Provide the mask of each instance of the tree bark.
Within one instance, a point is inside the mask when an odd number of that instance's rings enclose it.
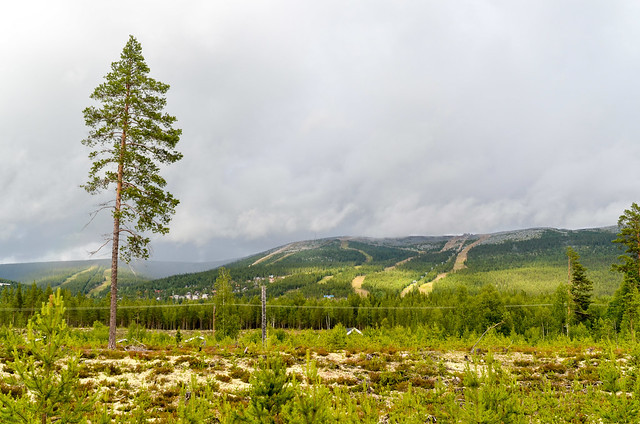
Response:
[[[569,255],[568,260],[568,274],[567,295],[568,293],[567,302],[567,318],[566,325],[567,333],[567,337],[569,337],[569,328],[570,322],[569,324],[571,310],[570,306],[571,302],[571,290],[570,292],[571,286],[571,258]]]
[[[122,177],[123,167],[121,163],[118,168],[118,181],[117,185],[114,222],[112,244],[111,282],[110,289],[110,312],[108,349],[116,349],[116,333],[117,323],[116,319],[117,313],[117,288],[118,268],[119,246],[120,224],[120,220],[119,216],[121,204],[121,199]]]
[[[640,278],[640,231],[636,231],[636,237],[637,257],[638,275]],[[637,224],[636,226],[636,230],[638,228]]]
[[[126,146],[127,128],[127,121],[125,121],[120,144],[120,156],[118,166],[118,170],[114,211],[114,222],[112,242],[111,284],[110,287],[110,309],[108,349],[112,350],[116,349],[117,309],[117,289],[118,267],[119,249],[120,219],[121,203],[123,182],[124,164],[124,158]],[[128,102],[125,106],[125,117],[128,117]],[[127,98],[129,95],[129,87],[127,84]]]

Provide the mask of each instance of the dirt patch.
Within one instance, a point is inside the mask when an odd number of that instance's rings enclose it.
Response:
[[[481,235],[479,239],[469,245],[460,251],[460,249],[468,237],[466,236],[456,237],[447,242],[442,251],[457,249],[459,250],[456,260],[453,267],[453,272],[466,268],[465,264],[468,256],[468,252],[473,248],[490,237],[489,235]],[[430,293],[433,289],[433,284],[438,281],[446,277],[449,274],[445,272],[437,275],[435,279],[419,286],[419,291],[424,294]],[[401,296],[403,297],[413,290],[417,283],[413,283],[403,289]],[[386,270],[392,269],[396,266],[385,269]],[[410,258],[402,262],[410,260],[414,258]]]
[[[288,250],[294,244],[290,244],[283,247],[265,256],[260,258],[251,264],[251,267],[271,258],[272,257]]]
[[[343,239],[342,241],[341,239],[341,244],[340,248],[344,250],[351,250],[356,251],[363,255],[365,258],[365,263],[369,263],[374,259],[371,255],[367,253],[362,250],[350,247],[348,241],[348,240]]]
[[[324,276],[318,283],[319,284],[324,284],[328,281],[334,278],[334,276],[332,275],[326,275],[328,276]]]
[[[468,256],[468,252],[474,247],[486,240],[491,236],[489,235],[481,235],[479,239],[467,246],[458,253],[453,269],[453,272],[466,268],[465,262],[466,262]]]
[[[393,270],[397,267],[409,262],[409,261],[413,260],[416,256],[413,256],[403,260],[391,266],[385,268],[384,271],[389,271]]]
[[[441,250],[441,252],[444,252],[450,250],[459,250],[467,239],[467,238],[466,234],[465,236],[456,236],[449,240]]]
[[[366,297],[370,294],[369,293],[366,289],[362,289],[362,285],[364,281],[366,276],[362,275],[354,278],[351,283],[352,287],[357,294],[362,297]]]

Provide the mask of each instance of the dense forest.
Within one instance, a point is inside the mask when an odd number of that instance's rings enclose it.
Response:
[[[621,284],[621,273],[610,270],[622,251],[613,241],[617,237],[613,229],[569,230],[540,229],[494,235],[469,251],[466,267],[452,273],[456,255],[465,247],[478,240],[478,236],[469,235],[458,238],[415,238],[388,240],[364,239],[328,239],[295,244],[228,264],[229,294],[224,306],[227,315],[237,317],[239,329],[255,329],[261,326],[260,286],[267,287],[267,321],[272,328],[313,329],[331,328],[337,325],[360,328],[425,327],[444,337],[482,332],[491,325],[499,323],[495,330],[502,334],[519,334],[533,340],[561,334],[587,332],[596,337],[607,337],[632,324],[614,293]],[[120,327],[135,325],[153,329],[212,330],[214,325],[215,285],[222,269],[218,268],[205,272],[178,275],[158,280],[121,283],[117,320]],[[39,305],[53,292],[51,285],[6,283],[0,293],[0,325],[23,326]],[[80,288],[80,283],[61,286],[68,321],[71,326],[85,327],[107,322],[109,301],[104,291],[98,294]],[[570,245],[592,283],[588,311],[583,319],[572,323],[566,250]],[[426,283],[447,272],[428,292],[415,288],[401,297],[399,291],[413,282]],[[358,275],[365,276],[363,287],[368,291],[367,297],[354,293],[352,282]]]

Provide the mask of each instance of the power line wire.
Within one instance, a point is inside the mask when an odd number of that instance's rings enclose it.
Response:
[[[359,309],[368,310],[436,310],[440,309],[449,310],[462,308],[459,306],[346,306],[338,305],[334,306],[328,305],[297,305],[275,304],[266,304],[267,309],[334,309],[342,310],[351,309],[355,310]],[[215,303],[210,302],[206,303],[186,303],[164,304],[132,305],[118,305],[119,310],[168,308],[195,307],[213,306]],[[65,311],[102,310],[108,310],[111,308],[108,305],[104,306],[65,306]],[[556,304],[551,303],[539,303],[535,304],[511,304],[501,305],[505,308],[544,307],[551,307]],[[41,308],[0,308],[0,312],[35,312]],[[233,303],[226,306],[260,308],[261,304],[241,303]],[[592,304],[592,306],[609,306],[606,304]]]

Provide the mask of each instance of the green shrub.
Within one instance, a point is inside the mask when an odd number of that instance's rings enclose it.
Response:
[[[109,335],[109,327],[100,321],[94,321],[91,333],[91,337],[102,342],[107,342]]]
[[[64,318],[65,309],[59,289],[55,295],[51,295],[47,303],[43,303],[40,313],[36,313],[28,322],[25,349],[21,351],[15,348],[13,354],[16,385],[22,388],[20,395],[15,397],[8,393],[0,393],[0,417],[4,423],[27,423],[40,422],[44,424],[56,421],[65,422],[78,422],[83,420],[85,415],[92,411],[96,398],[81,390],[78,374],[78,355],[66,347],[69,343],[69,331]],[[62,362],[65,366],[58,366]]]
[[[280,414],[283,408],[294,396],[294,391],[291,378],[287,375],[286,368],[279,356],[270,356],[261,361],[251,378],[250,401],[243,418],[250,422],[261,423],[273,423],[280,422]]]

